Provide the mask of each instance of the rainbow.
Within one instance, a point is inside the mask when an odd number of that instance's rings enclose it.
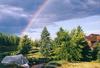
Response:
[[[26,31],[31,27],[33,23],[35,23],[36,20],[41,13],[44,9],[50,0],[45,0],[45,2],[41,5],[40,6],[36,12],[36,14],[35,12],[32,16],[32,19],[30,20],[28,24],[24,30],[22,30],[21,35],[22,36],[24,36]]]

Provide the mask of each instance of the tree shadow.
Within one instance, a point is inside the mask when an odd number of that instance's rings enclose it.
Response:
[[[29,64],[32,65],[33,64],[34,65],[38,64],[47,63],[52,60],[49,58],[29,58],[31,59],[27,59],[29,60]]]

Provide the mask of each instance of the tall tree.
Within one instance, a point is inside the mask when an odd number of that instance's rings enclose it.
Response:
[[[12,55],[15,51],[16,52],[19,42],[19,39],[21,39],[17,36],[3,33],[0,33],[0,60],[6,56],[8,55]]]
[[[97,59],[100,63],[100,46],[99,46],[97,54]]]
[[[57,38],[56,36],[55,41],[57,46],[61,46],[63,42],[67,40],[66,38],[69,36],[65,35],[68,33],[61,27],[57,33]]]
[[[86,39],[85,41],[85,36],[84,32],[80,26],[78,26],[74,32],[75,32],[73,36],[72,35],[72,40],[71,40],[76,46],[78,53],[77,58],[81,59],[79,60],[90,61],[92,58],[92,51],[88,46]]]
[[[92,57],[93,55],[93,60],[98,60],[100,63],[100,43],[98,41],[95,45],[94,49],[93,50],[93,54]]]
[[[65,34],[64,36],[65,32],[64,29],[61,27],[57,33],[57,37],[55,38],[53,43],[54,47],[53,49],[55,52],[55,53],[59,52],[60,47],[62,46],[62,42],[64,41],[65,37],[64,38]]]
[[[63,41],[61,41],[61,45],[58,47],[56,48],[60,48],[59,49],[58,53],[59,52],[58,54],[58,58],[68,61],[70,54],[69,55],[70,49],[70,38],[69,33],[64,31],[62,35],[60,36],[61,38],[63,34]],[[72,49],[71,48],[71,50],[72,50]]]
[[[31,42],[32,42],[28,37],[26,34],[24,37],[20,39],[20,41],[18,49],[18,53],[22,53],[21,54],[25,55],[31,50],[32,46]]]
[[[84,41],[83,39],[84,39],[84,34],[83,31],[79,25],[76,29],[75,28],[71,35],[72,35],[71,37],[73,37],[71,38],[71,44],[72,44],[72,47],[77,48],[73,51],[74,52],[74,54],[76,53],[76,55],[73,55],[75,57],[75,60],[80,60],[82,58],[81,52],[82,52],[83,44],[82,43]],[[76,51],[75,50],[76,50]],[[75,51],[75,52],[74,51]]]
[[[81,52],[82,52],[83,44],[81,46],[81,41],[84,41],[82,40],[84,37],[84,33],[83,35],[82,30],[80,26],[78,27],[76,28],[78,29],[74,29],[70,32],[72,33],[67,32],[63,30],[62,29],[61,27],[59,32],[57,32],[61,35],[57,35],[58,39],[60,38],[60,41],[62,46],[60,47],[61,49],[60,50],[60,54],[59,54],[61,58],[71,62],[75,61],[79,61],[82,57]],[[63,55],[63,56],[62,57],[62,55]]]
[[[50,34],[45,26],[44,28],[41,35],[41,42],[40,51],[43,56],[46,57],[50,56],[51,52],[51,45]]]
[[[72,62],[74,61],[78,61],[82,59],[83,56],[82,55],[83,49],[87,44],[85,40],[85,35],[81,27],[79,25],[77,28],[72,30],[70,34],[62,29],[61,27],[60,30],[57,34],[57,39],[56,37],[57,41],[59,40],[59,42],[56,43],[60,43],[61,47],[60,48],[60,52],[59,50],[60,54],[59,54],[61,58]],[[62,55],[64,56],[61,56]]]

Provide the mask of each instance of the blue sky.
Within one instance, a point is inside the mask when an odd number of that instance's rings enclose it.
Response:
[[[27,34],[31,37],[36,39],[40,37],[41,32],[44,26],[48,26],[47,27],[50,32],[52,37],[53,37],[57,36],[54,34],[60,29],[58,28],[62,27],[66,30],[71,30],[73,28],[77,27],[78,25],[82,26],[82,27],[86,34],[96,33],[100,34],[100,26],[99,28],[100,22],[100,0],[48,0],[48,2],[44,8],[42,10],[35,20],[30,28],[29,27],[27,31],[25,31],[25,34]],[[46,0],[14,0],[0,0],[0,32],[4,32],[12,34],[20,35],[23,30],[28,25],[30,20],[33,19],[32,16],[33,15],[37,12],[38,12],[38,8],[41,7]]]

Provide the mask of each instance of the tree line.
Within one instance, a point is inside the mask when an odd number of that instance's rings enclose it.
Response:
[[[6,34],[2,33],[0,33],[0,56],[12,55],[19,54],[27,55],[29,52],[30,51],[31,51],[33,47],[35,47],[39,48],[39,52],[45,57],[47,58],[51,58],[55,60],[65,60],[70,62],[83,61],[88,61],[99,60],[100,62],[100,43],[98,43],[96,44],[94,49],[91,49],[88,45],[87,40],[86,42],[85,36],[86,36],[84,32],[80,26],[77,26],[79,27],[73,29],[70,31],[65,30],[62,28],[61,27],[57,33],[56,32],[56,36],[53,40],[50,36],[50,34],[45,26],[43,30],[42,29],[41,38],[38,40],[34,40],[36,41],[31,40],[26,34],[24,37],[20,37],[13,35]]]
[[[19,43],[20,37],[17,36],[4,33],[0,33],[0,61],[4,56],[9,55],[12,53],[12,52],[17,50],[17,47]]]
[[[71,62],[82,61],[86,61],[99,60],[100,56],[100,43],[98,43],[96,44],[94,49],[91,49],[88,44],[85,38],[85,36],[86,36],[84,32],[80,26],[78,26],[78,27],[71,30],[72,31],[67,31],[62,28],[61,27],[57,33],[56,32],[57,37],[53,40],[50,38],[50,34],[47,29],[48,28],[44,27],[43,31],[42,31],[40,43],[41,43],[40,48],[40,50],[41,54],[45,56],[46,57],[52,57],[57,60],[65,60]]]

